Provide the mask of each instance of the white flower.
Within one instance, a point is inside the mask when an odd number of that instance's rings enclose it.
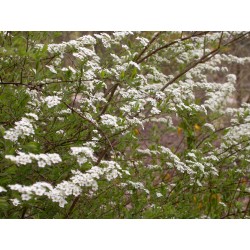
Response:
[[[2,192],[6,192],[8,191],[4,188],[0,186],[0,193]]]
[[[77,41],[79,41],[82,43],[80,44],[88,45],[92,45],[96,44],[96,39],[93,37],[89,35],[84,35],[86,36],[83,36],[77,39]]]
[[[42,161],[38,161],[38,167],[43,168],[47,165],[46,164],[45,162],[41,160]]]
[[[205,123],[203,126],[208,128],[212,130],[214,132],[215,131],[215,127],[211,124],[209,123]]]
[[[79,155],[77,154],[83,153],[87,155],[92,156],[93,154],[93,150],[91,148],[85,147],[71,147],[72,155]]]
[[[38,116],[36,114],[32,113],[27,113],[24,115],[32,117],[33,119],[38,120]]]
[[[170,161],[166,163],[167,165],[171,167],[175,166],[177,169],[179,171],[183,173],[186,172],[189,174],[193,174],[194,172],[191,168],[184,163],[180,161],[179,157],[173,153],[170,149],[163,146],[158,147],[161,149],[162,153],[166,155],[169,159]]]
[[[60,44],[49,44],[48,47],[48,51],[51,53],[64,53],[66,46],[66,44],[64,43]]]
[[[139,182],[128,181],[128,183],[132,185],[135,189],[144,189],[144,187],[143,183]]]
[[[228,83],[229,82],[234,84],[235,83],[237,79],[236,75],[232,74],[230,74],[228,75],[227,76]]]
[[[11,190],[15,190],[18,191],[22,190],[22,186],[19,184],[15,184],[13,185],[7,185],[9,186]]]
[[[4,138],[8,140],[14,141],[14,142],[18,140],[19,137],[23,138],[26,136],[28,136],[34,134],[34,130],[32,125],[29,119],[25,118],[22,118],[20,121],[16,122],[15,123],[16,126],[15,127],[10,129],[5,132]]]
[[[145,46],[149,43],[149,40],[143,37],[137,37],[136,40],[139,40],[142,45]]]
[[[59,206],[63,208],[64,208],[64,207],[67,203],[67,201],[63,199],[60,199],[59,202]]]
[[[158,198],[164,196],[159,192],[157,192],[156,195]]]
[[[105,125],[116,127],[118,126],[117,123],[117,117],[107,114],[103,115],[101,117],[101,123]]]
[[[109,182],[110,181],[117,178],[118,176],[120,177],[122,176],[121,172],[118,171],[121,169],[121,168],[119,164],[113,161],[101,161],[101,164],[103,164],[107,166],[104,170],[104,171],[106,174],[106,178]]]
[[[22,200],[27,201],[31,199],[32,197],[28,194],[22,194],[21,196]]]
[[[122,31],[120,32],[114,32],[113,34],[116,39],[120,41],[121,39],[129,35],[129,34],[133,34],[133,32],[126,31]]]
[[[32,159],[31,159],[30,155],[24,154],[26,153],[19,152],[19,155],[17,156],[9,155],[5,155],[5,158],[10,160],[14,162],[18,165],[25,165],[29,163],[32,163]]]
[[[164,100],[164,99],[166,96],[164,92],[162,92],[158,91],[158,93],[157,91],[155,95],[156,99],[160,100]]]
[[[96,157],[94,156],[94,152],[92,148],[88,147],[83,146],[85,147],[83,147],[71,147],[71,155],[77,156],[77,163],[78,161],[79,165],[81,165],[87,162],[88,160],[89,159],[93,161],[96,161]]]
[[[20,201],[19,200],[15,198],[16,199],[10,199],[10,200],[14,206],[18,206],[20,203]]]
[[[197,185],[201,187],[202,185],[200,181],[198,180],[196,181]]]
[[[47,69],[48,67],[51,72],[56,74],[57,72],[54,67],[53,65],[48,66],[50,65],[46,65]]]
[[[48,107],[51,108],[59,104],[61,99],[63,99],[57,96],[47,96],[44,100]]]
[[[155,107],[154,106],[151,110],[151,113],[154,114],[160,114],[162,112],[160,110]]]
[[[47,165],[51,166],[51,163],[55,164],[60,162],[62,161],[61,157],[57,154],[56,153],[52,154],[33,154],[31,153],[27,154],[19,151],[17,156],[10,155],[6,155],[5,158],[10,160],[14,162],[18,165],[25,165],[32,162],[33,159],[38,161],[38,166],[42,168],[46,166]]]
[[[64,130],[59,130],[55,132],[58,134],[64,134]]]
[[[139,65],[136,63],[132,61],[131,62],[130,60],[129,65],[131,65],[138,69],[139,71],[140,69],[140,65]]]
[[[47,154],[47,155],[50,159],[51,162],[55,164],[56,163],[58,163],[62,161],[60,156],[59,155],[59,154],[54,153],[52,154]]]
[[[99,40],[100,38],[102,42],[104,47],[107,48],[111,47],[111,42],[112,40],[110,36],[106,33],[103,33],[99,34],[95,34],[94,36],[98,38]]]
[[[14,142],[18,140],[18,136],[19,136],[17,132],[12,129],[11,129],[7,131],[6,130],[4,137],[4,139],[6,139]]]
[[[69,69],[74,75],[76,72],[76,70],[70,66],[69,65]]]
[[[227,207],[227,205],[223,202],[220,202],[218,203],[224,207]]]
[[[190,152],[186,154],[188,155],[186,156],[188,156],[193,159],[196,159],[196,155],[194,153]]]

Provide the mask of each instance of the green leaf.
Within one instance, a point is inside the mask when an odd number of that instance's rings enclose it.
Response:
[[[120,77],[122,81],[125,77],[125,73],[126,72],[122,71]]]
[[[0,198],[0,210],[7,210],[8,209],[8,205],[9,205],[6,199],[7,198],[1,197]]]
[[[34,153],[39,153],[40,151],[40,144],[37,142],[30,142],[28,143],[22,147],[29,152]]]

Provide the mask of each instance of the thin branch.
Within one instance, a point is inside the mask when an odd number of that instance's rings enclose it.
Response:
[[[168,86],[172,84],[178,79],[182,76],[186,74],[189,71],[198,65],[198,64],[203,63],[212,57],[209,56],[213,55],[214,56],[217,52],[218,54],[218,48],[217,48],[206,55],[201,57],[198,61],[192,63],[188,66],[181,72],[166,84],[161,88],[161,91],[164,91]]]
[[[139,64],[144,61],[148,58],[155,54],[161,50],[165,49],[179,42],[186,41],[184,40],[189,40],[191,38],[204,35],[208,33],[209,32],[201,32],[197,34],[193,34],[189,36],[179,39],[173,41],[163,46],[156,49],[139,60],[136,62]]]
[[[141,57],[146,51],[153,43],[157,38],[158,37],[164,32],[157,32],[145,47],[139,54],[139,55],[135,57],[134,61],[138,63],[138,62]]]
[[[100,133],[107,141],[111,148],[114,152],[115,153],[114,149],[113,148],[112,144],[109,139],[106,135],[99,127],[99,126],[92,121],[85,117],[80,113],[78,112],[73,108],[69,105],[67,103],[63,102],[71,111],[75,113],[83,119],[87,121],[93,125]]]
[[[117,85],[116,83],[112,89],[111,93],[108,99],[106,104],[102,110],[99,116],[99,120],[100,118],[106,111],[108,107],[109,106],[112,99],[117,88],[118,88],[119,84],[117,82]]]
[[[194,68],[199,64],[204,63],[209,60],[217,54],[218,54],[221,48],[224,47],[225,47],[234,42],[240,39],[250,33],[248,32],[247,32],[236,38],[230,41],[223,45],[221,45],[222,41],[223,32],[221,35],[218,45],[218,47],[207,54],[201,57],[198,61],[194,62],[189,65],[181,72],[166,84],[162,87],[161,91],[164,91],[168,86],[172,84],[178,79],[182,76],[186,74],[189,71]]]
[[[76,196],[78,197],[75,197],[69,209],[69,210],[64,218],[66,219],[69,218],[69,217],[73,211],[76,205],[80,198],[80,196]]]

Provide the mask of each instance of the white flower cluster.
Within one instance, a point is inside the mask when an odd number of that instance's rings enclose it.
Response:
[[[103,33],[99,34],[95,34],[94,36],[102,41],[104,47],[106,48],[110,48],[111,46],[112,38],[106,33]]]
[[[145,46],[149,43],[149,40],[147,38],[141,37],[137,37],[136,40],[139,40],[142,45]]]
[[[73,183],[80,186],[81,187],[91,187],[93,191],[97,191],[98,189],[98,185],[96,179],[99,179],[102,174],[103,174],[103,170],[100,168],[95,166],[90,169],[91,170],[86,171],[86,173],[83,173],[78,170],[72,170],[72,172],[74,175],[71,179],[72,183]]]
[[[163,123],[167,125],[169,127],[170,127],[174,128],[172,118],[170,117],[160,117],[158,118],[154,117],[146,120],[148,121],[148,120],[152,122]]]
[[[64,181],[63,182],[59,184],[54,188],[51,184],[44,182],[37,182],[30,186],[25,186],[18,184],[13,185],[9,185],[10,189],[18,192],[21,193],[21,197],[23,201],[27,201],[31,199],[35,196],[46,196],[54,202],[58,202],[60,207],[64,207],[64,205],[68,202],[64,199],[68,196],[71,195],[77,196],[80,195],[81,191],[80,187],[75,185],[72,182]],[[11,200],[15,206],[19,205],[20,201],[16,199]]]
[[[44,100],[44,101],[47,105],[50,109],[51,108],[59,104],[62,98],[61,98],[57,96],[47,96]]]
[[[94,52],[91,50],[83,47],[79,49],[79,52],[77,52],[73,53],[73,56],[80,59],[81,60],[83,60],[90,57],[94,57],[96,59],[94,60],[99,60],[99,57],[96,56],[95,52]]]
[[[127,113],[131,116],[132,116],[134,112],[134,114],[141,112],[143,110],[144,110],[147,100],[146,101],[142,95],[141,98],[136,98],[135,96],[131,97],[133,98],[132,100],[120,108],[120,110],[121,110]],[[123,95],[125,94],[123,93],[122,93]],[[136,100],[133,100],[134,99]]]
[[[212,131],[213,131],[214,133],[215,129],[214,125],[209,123],[205,123],[203,126],[208,128]]]
[[[151,110],[151,114],[160,114],[162,112],[160,110],[155,107],[154,106]]]
[[[81,165],[85,163],[89,160],[96,162],[96,157],[94,156],[94,152],[92,148],[84,146],[82,147],[71,147],[71,155],[76,156],[77,156],[77,162]]]
[[[132,36],[133,32],[125,31],[120,31],[118,32],[114,32],[113,34],[116,39],[120,40],[125,37],[131,34]]]
[[[129,65],[131,65],[138,69],[139,71],[140,69],[140,65],[132,61],[131,62],[130,60]]]
[[[92,45],[96,44],[96,39],[93,37],[89,35],[84,35],[86,36],[83,36],[77,39],[77,42],[78,40],[81,44],[82,45]]]
[[[32,113],[26,113],[25,115],[37,121],[38,120],[38,116],[36,114]]]
[[[103,115],[101,117],[101,123],[108,126],[116,127],[118,126],[117,121],[118,120],[117,117],[107,114]]]
[[[209,152],[211,153],[209,155],[202,158],[202,163],[204,167],[205,165],[205,169],[207,169],[205,174],[207,175],[209,173],[214,174],[212,175],[218,176],[218,169],[215,167],[219,161],[219,159],[215,156],[213,152]]]
[[[190,159],[186,159],[185,164],[186,162],[187,166],[191,168],[192,170],[196,171],[196,173],[200,172],[205,175],[203,176],[208,176],[208,174],[218,175],[218,171],[215,167],[216,163],[220,160],[213,154],[215,153],[211,152],[207,156],[200,158],[196,155],[200,155],[202,153],[198,150],[192,150],[192,151],[187,153],[185,157]]]
[[[237,126],[231,127],[228,132],[223,138],[223,140],[226,142],[221,145],[224,148],[226,148],[233,145],[237,145],[238,143],[239,150],[241,145],[239,143],[242,139],[243,138],[250,138],[250,123],[245,123],[247,124],[241,124]]]
[[[170,160],[166,163],[170,168],[176,167],[175,168],[181,172],[186,172],[191,175],[195,173],[190,167],[180,160],[178,156],[173,153],[170,149],[163,146],[159,146],[159,150],[151,150],[147,148],[148,149],[137,149],[137,152],[140,154],[149,156],[156,155],[162,155],[162,154]],[[191,156],[194,154],[189,153],[189,156]]]
[[[160,169],[163,168],[159,165],[154,165],[148,164],[150,165],[145,165],[146,168],[152,170],[156,169]]]
[[[33,134],[34,134],[34,130],[30,120],[29,119],[24,117],[20,121],[16,122],[15,123],[15,127],[10,129],[6,131],[5,132],[4,139],[10,140],[14,142],[16,142],[17,141],[19,137],[24,138],[25,136],[29,136]]]
[[[66,46],[66,44],[64,43],[60,43],[62,44],[49,44],[48,47],[48,52],[51,53],[60,53],[61,55],[65,52]],[[43,47],[41,46],[40,46],[41,48]]]
[[[130,185],[132,185],[133,188],[145,191],[148,195],[150,193],[148,189],[145,188],[143,183],[139,182],[127,181]]]
[[[147,148],[148,149],[137,149],[137,152],[140,154],[142,154],[150,156],[152,155],[152,150],[151,150]]]
[[[250,57],[239,57],[232,55],[221,54],[217,54],[215,57],[215,59],[229,63],[235,63],[244,65],[246,63],[250,63]]]
[[[111,161],[106,161],[102,160],[101,163],[105,168],[104,167],[104,172],[107,180],[110,181],[118,177],[118,176],[121,177],[122,175],[120,171],[122,170],[120,166],[117,162]]]
[[[226,111],[227,114],[231,116],[231,121],[232,127],[228,128],[227,132],[222,138],[222,142],[219,151],[223,156],[224,158],[226,154],[230,155],[231,153],[226,149],[237,150],[241,150],[244,144],[247,140],[247,138],[250,138],[250,104],[246,103],[241,105],[243,106],[237,109],[228,108]],[[245,150],[249,150],[249,147],[246,147]]]
[[[19,184],[9,185],[10,189],[18,192],[21,193],[22,200],[30,200],[32,197],[32,195],[42,196],[43,195],[48,195],[48,192],[53,189],[52,185],[48,183],[44,182],[38,182],[30,186],[24,186]]]
[[[48,198],[52,200],[54,202],[58,202],[60,207],[64,207],[66,203],[67,205],[66,197],[71,195],[75,196],[75,197],[80,195],[81,193],[81,188],[73,183],[69,181],[62,181],[64,182],[60,183],[57,185],[46,194]]]
[[[190,168],[191,167],[193,169],[199,169],[204,175],[205,171],[205,167],[202,163],[192,160],[186,160],[186,162]]]
[[[58,202],[60,207],[64,207],[65,204],[67,204],[66,198],[71,195],[75,196],[79,196],[82,191],[82,187],[87,187],[91,188],[94,192],[98,190],[98,186],[97,179],[104,175],[109,181],[122,175],[120,174],[122,173],[117,170],[121,170],[119,164],[111,161],[102,161],[101,164],[107,166],[103,168],[97,167],[99,166],[94,166],[90,169],[84,173],[78,170],[72,170],[73,175],[70,179],[70,181],[64,181],[56,186],[56,187],[50,190],[46,195],[54,202]]]
[[[132,125],[141,126],[142,128],[143,129],[144,129],[143,122],[141,121],[142,120],[136,117],[134,117],[131,119],[127,118],[126,121],[128,125]]]
[[[222,84],[215,84],[211,83],[209,87],[210,89],[212,86],[213,90],[211,91],[206,93],[206,96],[209,98],[204,102],[204,106],[207,108],[208,108],[213,111],[218,110],[225,104],[226,104],[227,97],[231,95],[235,90],[234,83],[235,77],[234,79],[233,75],[230,75],[228,78],[229,82]]]
[[[56,153],[50,154],[37,154],[29,153],[27,154],[19,151],[17,156],[10,155],[6,155],[5,158],[10,160],[14,162],[18,165],[25,165],[29,163],[32,163],[32,160],[36,160],[38,164],[38,166],[42,168],[46,166],[46,165],[50,166],[53,164],[54,164],[58,163],[62,161],[61,157],[57,154]]]
[[[170,161],[168,162],[167,163],[168,166],[177,168],[178,171],[182,172],[186,172],[191,175],[195,173],[192,169],[180,160],[179,157],[174,154],[170,149],[163,146],[158,147],[161,149],[162,153],[163,153],[168,157]]]

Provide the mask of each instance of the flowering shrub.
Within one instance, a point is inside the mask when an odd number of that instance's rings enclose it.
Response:
[[[99,33],[92,36],[86,35],[67,42],[56,43],[54,34],[42,32],[0,32],[0,39],[0,109],[0,218],[7,218],[249,218],[250,128],[250,104],[244,102],[239,105],[230,105],[229,100],[236,92],[237,78],[230,65],[250,64],[250,57],[240,57],[230,54],[231,45],[250,38],[248,32],[128,32]]]

